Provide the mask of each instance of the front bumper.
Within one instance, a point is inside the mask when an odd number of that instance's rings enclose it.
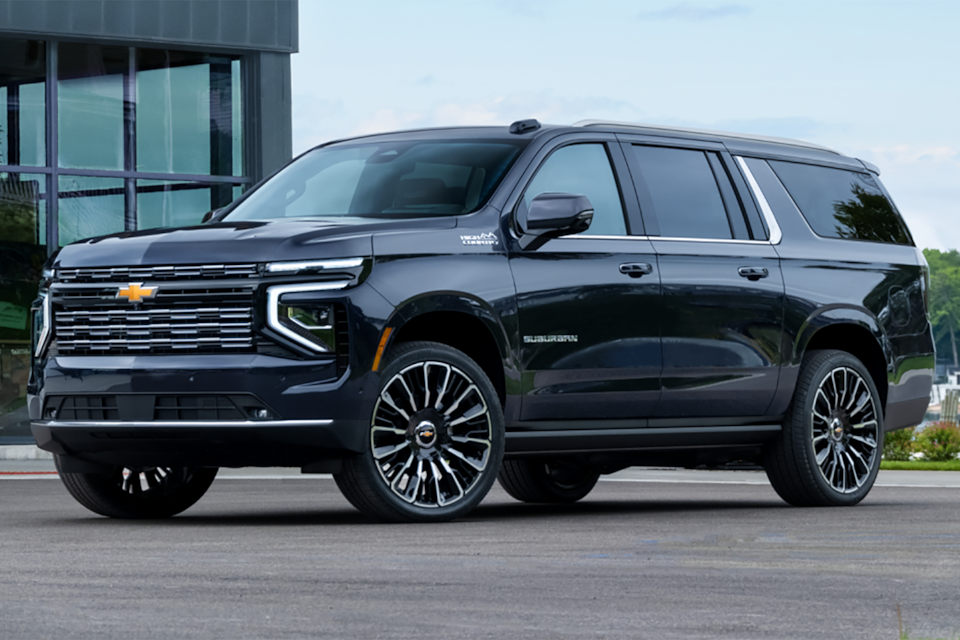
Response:
[[[335,361],[304,361],[257,354],[203,356],[51,357],[43,366],[43,382],[38,394],[29,398],[32,431],[39,447],[53,453],[97,464],[136,466],[307,466],[320,461],[346,457],[363,450],[378,385],[376,374],[352,375],[351,371],[337,379]]]
[[[316,420],[308,421],[183,422],[80,422],[38,421],[31,424],[33,434],[40,449],[95,464],[126,467],[177,466],[239,467],[250,466],[288,466],[307,467],[322,461],[346,457],[359,450],[365,433],[366,421]]]

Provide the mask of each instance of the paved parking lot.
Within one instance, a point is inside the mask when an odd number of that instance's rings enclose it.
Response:
[[[443,525],[381,525],[368,522],[347,504],[328,477],[305,477],[282,470],[224,471],[205,498],[180,517],[160,522],[116,522],[89,514],[67,495],[45,461],[0,464],[0,502],[3,506],[0,545],[0,624],[3,638],[71,637],[352,638],[830,638],[897,639],[897,604],[912,637],[956,637],[960,632],[960,486],[953,474],[886,472],[861,506],[847,509],[795,509],[781,502],[760,473],[630,470],[605,480],[582,504],[560,507],[518,504],[497,487],[469,519]]]

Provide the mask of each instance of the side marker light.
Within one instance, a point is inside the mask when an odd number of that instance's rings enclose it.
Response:
[[[377,372],[379,368],[380,362],[387,343],[393,331],[393,327],[388,327],[384,330],[378,345],[372,367],[372,372]]]

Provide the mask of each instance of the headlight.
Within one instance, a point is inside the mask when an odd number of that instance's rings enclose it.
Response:
[[[50,305],[49,296],[45,293],[41,293],[31,306],[31,322],[32,326],[31,337],[34,357],[40,357],[46,348],[49,341],[51,322]]]
[[[267,289],[267,323],[270,328],[296,343],[318,353],[332,353],[336,352],[335,307],[331,302],[309,300],[309,296],[298,295],[294,301],[294,294],[308,294],[312,292],[338,290],[346,287],[350,281],[333,281],[322,283],[274,286]]]
[[[278,308],[278,320],[282,326],[307,342],[299,341],[312,349],[324,352],[335,352],[335,337],[333,319],[333,307],[329,304],[321,304],[309,306],[289,306],[280,304]]]

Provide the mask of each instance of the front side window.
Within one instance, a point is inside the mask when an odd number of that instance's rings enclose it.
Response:
[[[459,215],[475,211],[485,204],[519,154],[526,142],[499,142],[458,141],[452,142],[408,141],[361,144],[350,144],[319,148],[301,157],[236,205],[224,218],[230,220],[256,220],[332,216],[369,216],[398,218]]]
[[[785,187],[814,232],[821,236],[908,245],[913,244],[906,226],[874,178],[868,173],[790,162],[770,160],[769,164]]]
[[[634,177],[639,190],[649,194],[662,237],[684,238],[733,239],[733,232],[715,176],[706,152],[699,150],[651,146],[633,145],[633,150],[641,175]]]
[[[578,235],[623,235],[627,233],[620,193],[603,143],[571,144],[551,154],[541,167],[525,191],[523,201],[526,206],[540,193],[565,193],[587,196],[594,209],[594,217],[588,230]]]

